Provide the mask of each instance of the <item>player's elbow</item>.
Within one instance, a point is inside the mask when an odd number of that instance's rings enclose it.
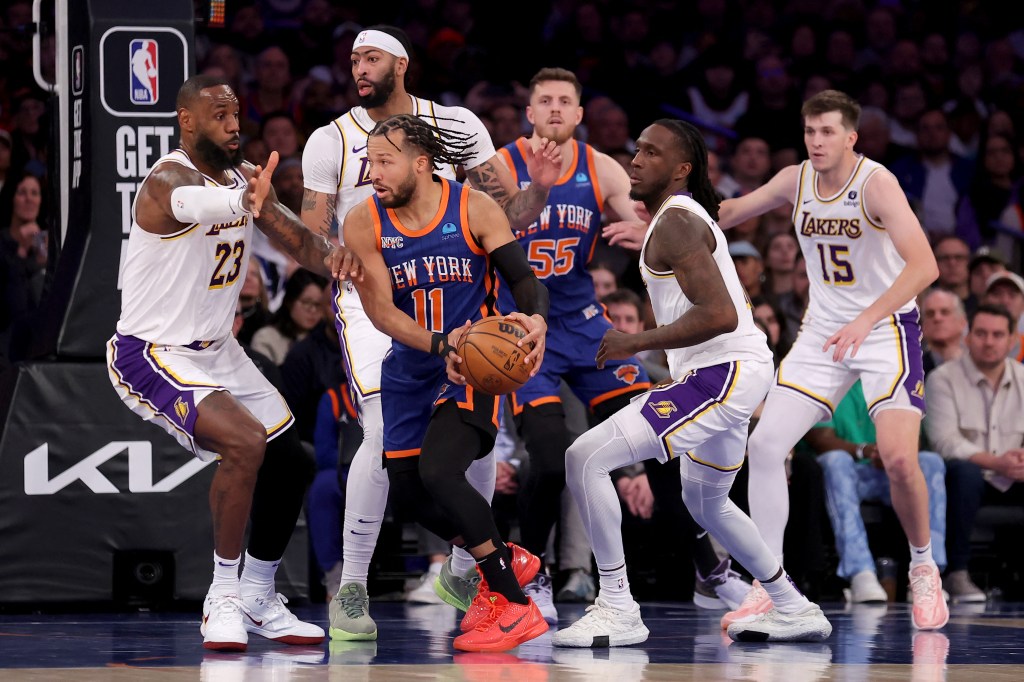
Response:
[[[726,304],[724,305],[716,305],[711,310],[712,314],[709,326],[714,330],[714,335],[719,335],[729,333],[735,330],[738,325],[738,317],[735,306]]]

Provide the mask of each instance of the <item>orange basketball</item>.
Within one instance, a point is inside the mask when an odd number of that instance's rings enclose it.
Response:
[[[472,324],[459,341],[457,353],[463,360],[459,371],[474,389],[493,395],[505,395],[521,387],[528,380],[532,366],[523,364],[523,359],[534,347],[532,341],[520,348],[516,343],[528,334],[526,328],[518,322],[507,320],[499,316],[485,317]]]

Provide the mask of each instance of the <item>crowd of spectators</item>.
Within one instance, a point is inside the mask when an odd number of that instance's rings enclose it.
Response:
[[[309,134],[358,103],[349,65],[352,42],[362,27],[376,23],[397,24],[409,34],[415,48],[407,78],[411,93],[447,104],[464,105],[481,117],[499,148],[528,131],[525,81],[543,65],[572,69],[583,84],[584,120],[577,133],[628,167],[639,132],[657,117],[687,118],[706,133],[712,182],[725,199],[755,190],[781,168],[805,158],[799,112],[801,101],[828,87],[852,94],[864,107],[856,149],[887,165],[899,180],[932,243],[941,273],[933,289],[921,297],[928,374],[950,360],[968,366],[983,341],[970,339],[1001,320],[992,310],[1008,311],[1007,359],[1023,360],[1024,281],[1020,280],[1024,219],[1024,49],[1024,32],[987,3],[901,0],[700,0],[696,2],[573,0],[516,3],[513,17],[465,0],[403,0],[384,6],[314,0],[228,0],[226,26],[214,29],[198,21],[194,51],[197,71],[225,76],[241,99],[243,147],[247,160],[263,164],[272,149],[282,156],[273,182],[282,201],[298,213],[302,197],[301,151]],[[0,13],[0,339],[5,348],[11,323],[40,303],[50,228],[48,149],[52,139],[48,99],[31,80],[30,2],[11,0]],[[242,290],[239,337],[280,366],[301,351],[308,367],[337,351],[323,282],[309,277],[267,240],[258,242],[253,271]],[[797,335],[807,299],[807,273],[793,230],[789,205],[728,231],[730,254],[779,359]],[[653,323],[632,254],[599,242],[591,269],[602,296],[619,287],[640,296],[643,323]],[[315,377],[308,370],[290,393],[302,396],[304,436],[311,439],[319,396],[342,385],[343,376]],[[945,434],[928,446],[946,459],[980,505],[979,481],[993,478],[962,471],[971,449]],[[951,550],[950,569],[965,570],[964,522],[950,527],[959,548]],[[53,71],[52,38],[44,43],[43,74]],[[1019,468],[999,472],[1020,486]],[[993,371],[986,375],[998,395],[1000,384]]]

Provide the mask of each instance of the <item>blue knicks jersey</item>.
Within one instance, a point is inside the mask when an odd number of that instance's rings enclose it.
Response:
[[[548,201],[538,219],[525,230],[514,233],[525,250],[532,269],[549,290],[551,317],[575,314],[593,305],[597,309],[592,279],[586,268],[592,257],[600,224],[603,199],[596,177],[593,148],[577,140],[573,145],[574,159],[568,170],[550,190]],[[527,187],[531,183],[521,148],[530,143],[523,137],[499,150],[511,165],[513,174],[520,188]],[[503,281],[499,293],[499,308],[503,313],[516,309],[511,293]]]
[[[456,182],[437,177],[442,187],[442,197],[437,213],[429,225],[417,231],[404,227],[393,210],[383,208],[375,194],[369,201],[378,245],[389,271],[395,305],[428,331],[448,333],[468,320],[474,321],[493,313],[495,283],[488,255],[470,234],[467,217],[470,188]],[[417,352],[394,340],[393,351],[402,353]]]

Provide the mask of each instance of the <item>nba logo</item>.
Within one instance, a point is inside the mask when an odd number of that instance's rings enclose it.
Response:
[[[133,104],[148,105],[156,104],[158,99],[158,46],[156,41],[152,39],[133,39],[130,43],[130,100]]]

